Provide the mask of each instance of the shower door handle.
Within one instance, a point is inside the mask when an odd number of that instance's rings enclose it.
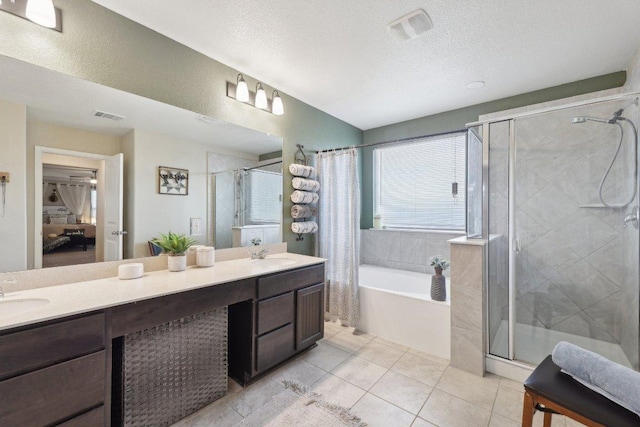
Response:
[[[521,250],[521,240],[518,238],[514,238],[513,243],[513,250],[515,253],[519,253]]]

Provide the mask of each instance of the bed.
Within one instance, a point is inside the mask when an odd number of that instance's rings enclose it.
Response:
[[[71,238],[67,236],[58,236],[54,238],[47,237],[43,238],[43,253],[48,253],[57,248],[71,241]]]

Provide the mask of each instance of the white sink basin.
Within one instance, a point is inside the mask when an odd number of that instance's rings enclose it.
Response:
[[[254,265],[265,268],[275,268],[284,267],[296,264],[297,261],[291,259],[285,258],[267,258],[263,259],[250,260]]]
[[[9,317],[32,310],[45,305],[49,303],[49,300],[41,298],[19,298],[15,299],[0,299],[0,317]]]

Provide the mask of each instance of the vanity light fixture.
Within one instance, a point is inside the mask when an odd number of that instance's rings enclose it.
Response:
[[[266,93],[260,82],[258,82],[256,86],[255,106],[258,108],[263,109],[267,109],[268,106]]]
[[[31,21],[39,25],[62,32],[62,14],[60,9],[55,7],[52,0],[0,0],[0,10],[4,11]]]
[[[271,113],[278,116],[284,114],[283,101],[277,90],[274,90],[272,96],[273,100],[269,99],[261,82],[256,82],[256,91],[254,92],[249,90],[246,82],[242,74],[238,74],[236,84],[230,81],[226,81],[227,89],[226,96]],[[244,92],[246,89],[246,96]]]
[[[249,91],[248,86],[243,77],[242,74],[238,74],[235,95],[236,100],[243,102],[249,102]]]
[[[282,99],[281,98],[277,90],[274,90],[272,97],[272,113],[275,115],[283,115],[284,112]]]
[[[26,7],[26,17],[32,21],[47,28],[54,28],[56,25],[56,15],[54,6],[52,0],[28,0]]]

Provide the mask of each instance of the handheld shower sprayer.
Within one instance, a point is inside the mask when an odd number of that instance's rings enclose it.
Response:
[[[576,116],[571,119],[571,124],[579,124],[591,121],[619,126],[620,134],[618,145],[611,161],[599,184],[598,195],[601,202],[605,207],[612,208],[621,208],[627,206],[632,203],[636,196],[636,192],[640,189],[640,185],[638,173],[638,134],[635,124],[630,120],[622,116],[624,109],[620,109],[614,112],[611,119],[605,119],[596,117],[584,116]],[[633,144],[635,152],[634,185],[635,188],[631,194],[629,200],[622,204],[612,205],[605,202],[602,194],[604,184],[620,152],[624,137],[624,130],[620,121],[628,123],[631,127],[634,135]],[[637,228],[638,220],[632,224]],[[625,218],[625,224],[632,220]]]

